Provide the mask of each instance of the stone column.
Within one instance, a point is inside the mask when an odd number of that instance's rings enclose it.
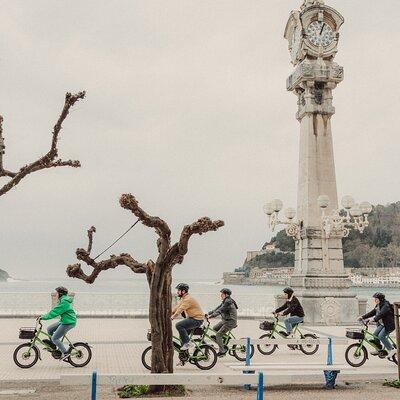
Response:
[[[332,102],[332,92],[343,79],[343,68],[332,61],[319,59],[315,60],[305,59],[288,79],[287,88],[298,96],[298,111],[296,116],[300,123],[300,142],[298,192],[298,219],[301,225],[300,238],[296,241],[295,270],[290,282],[302,303],[306,314],[306,322],[313,324],[343,324],[354,323],[358,314],[359,308],[357,298],[350,290],[350,281],[344,269],[342,245],[342,236],[338,233],[331,233],[328,238],[322,228],[321,211],[316,200],[321,195],[329,195],[330,203],[326,213],[338,208],[338,203],[331,126],[331,118],[335,111]]]

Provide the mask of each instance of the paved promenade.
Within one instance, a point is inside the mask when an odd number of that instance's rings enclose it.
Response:
[[[50,354],[44,351],[42,353],[42,359],[32,368],[25,370],[19,368],[13,363],[12,356],[14,348],[24,341],[18,339],[19,326],[33,326],[34,321],[29,319],[2,319],[0,343],[0,381],[9,380],[58,380],[61,374],[68,373],[89,373],[95,370],[101,373],[144,373],[148,372],[142,365],[140,360],[143,349],[148,346],[146,335],[149,324],[146,319],[81,319],[70,335],[73,341],[86,341],[93,346],[93,359],[87,367],[81,369],[77,369],[52,358]],[[271,356],[263,356],[256,351],[253,361],[258,362],[297,363],[312,362],[326,362],[327,350],[325,345],[314,356],[307,356],[297,351],[291,351],[286,346],[279,349]],[[372,356],[363,367],[353,370],[357,373],[362,372],[371,379],[375,377],[395,377],[396,371],[396,366],[386,360],[381,360]],[[248,336],[256,338],[263,332],[258,329],[258,321],[245,320],[240,322],[239,326],[236,331],[238,337],[244,337]],[[212,372],[219,373],[226,373],[231,372],[227,364],[237,361],[233,358],[228,356],[219,360]],[[312,328],[327,334],[343,337],[345,332],[345,327],[317,327]],[[345,363],[344,352],[346,346],[337,344],[334,348],[334,363]],[[188,364],[183,367],[176,367],[175,372],[196,373],[203,373],[194,366]],[[323,382],[322,375],[319,382]]]

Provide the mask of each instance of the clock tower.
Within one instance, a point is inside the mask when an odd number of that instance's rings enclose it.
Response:
[[[318,196],[329,196],[330,201],[327,212],[338,209],[337,191],[331,125],[331,119],[335,112],[333,104],[333,91],[343,79],[343,68],[334,61],[339,39],[339,30],[344,20],[338,11],[324,4],[323,0],[305,0],[299,10],[292,11],[286,26],[284,36],[288,41],[290,54],[294,70],[287,80],[287,90],[296,94],[298,107],[296,117],[300,124],[300,142],[297,213],[300,226],[300,232],[296,241],[295,271],[291,279],[291,283],[302,303],[305,310],[307,322],[317,324],[333,324],[354,323],[359,313],[358,299],[350,290],[350,282],[344,269],[342,245],[342,235],[333,233],[327,236],[322,227],[321,211],[318,205]]]

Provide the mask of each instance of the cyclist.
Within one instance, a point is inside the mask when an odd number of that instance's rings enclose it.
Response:
[[[188,331],[192,330],[202,325],[204,318],[204,314],[197,300],[189,295],[189,285],[185,283],[181,283],[176,286],[177,291],[177,295],[180,299],[178,304],[172,311],[171,320],[173,320],[183,313],[186,318],[176,323],[176,328],[178,331],[182,343],[181,350],[187,350],[193,346],[189,338]]]
[[[60,316],[60,321],[49,326],[47,330],[49,335],[51,336],[51,341],[58,349],[61,353],[61,357],[60,360],[65,360],[70,356],[61,339],[66,335],[66,333],[75,327],[77,320],[75,312],[72,305],[73,299],[68,294],[68,290],[64,287],[57,287],[55,290],[58,296],[58,303],[53,309],[46,314],[40,317],[41,320],[49,320]]]
[[[229,288],[224,288],[220,290],[220,295],[222,302],[218,307],[211,311],[207,314],[209,318],[213,318],[220,315],[222,320],[213,327],[214,331],[216,331],[216,342],[219,347],[219,351],[216,356],[222,357],[225,356],[227,351],[224,346],[223,341],[223,336],[230,331],[237,327],[237,311],[238,307],[236,302],[231,297],[232,292]]]
[[[387,354],[387,358],[392,358],[396,353],[396,351],[391,343],[388,339],[390,333],[395,330],[394,310],[392,305],[385,298],[385,294],[378,292],[373,295],[376,305],[374,309],[359,318],[360,319],[368,321],[369,318],[374,317],[373,320],[378,325],[374,333],[382,343],[386,350],[384,350]],[[372,355],[379,355],[382,350],[371,352]]]
[[[284,320],[285,326],[289,337],[293,337],[293,330],[294,326],[304,321],[304,316],[305,316],[303,308],[298,298],[294,296],[294,289],[288,287],[283,290],[286,300],[285,304],[275,310],[274,314],[285,316],[290,314],[290,316]]]

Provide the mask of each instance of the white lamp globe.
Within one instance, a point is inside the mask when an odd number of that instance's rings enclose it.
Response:
[[[283,204],[281,200],[280,199],[276,199],[272,201],[272,206],[274,211],[277,212],[281,211],[283,207]]]
[[[355,202],[352,196],[347,195],[342,198],[342,202],[341,203],[344,209],[349,210],[355,205]]]
[[[363,214],[370,214],[372,211],[372,205],[368,202],[364,201],[366,202],[362,202],[360,205],[361,210]]]
[[[317,200],[318,204],[319,207],[323,209],[327,208],[329,205],[330,201],[329,196],[325,195],[320,195]]]
[[[268,203],[264,205],[263,209],[265,214],[269,216],[273,214],[274,210],[272,206],[272,203]]]
[[[362,211],[359,205],[357,204],[355,204],[350,210],[350,212],[351,216],[356,217],[360,217],[362,215]]]
[[[292,220],[295,216],[296,214],[296,210],[293,208],[287,208],[285,211],[285,216],[288,220]]]

